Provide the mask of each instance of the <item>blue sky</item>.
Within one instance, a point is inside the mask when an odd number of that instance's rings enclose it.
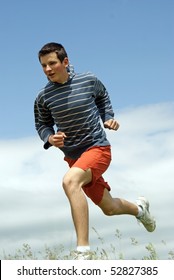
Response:
[[[50,2],[46,1],[24,1],[20,0],[8,1],[1,2],[0,20],[1,44],[1,51],[0,58],[2,66],[0,70],[1,76],[1,124],[0,137],[4,139],[30,136],[35,134],[33,118],[33,102],[38,91],[47,83],[37,58],[38,50],[47,42],[54,41],[62,43],[67,50],[69,57],[77,72],[91,71],[97,75],[107,87],[117,114],[122,108],[131,106],[169,101],[173,101],[174,85],[173,81],[174,63],[174,20],[173,16],[174,4],[173,0],[112,0],[64,1],[54,0]]]
[[[104,83],[109,92],[116,115],[120,123],[120,128],[118,132],[106,132],[112,145],[113,161],[105,176],[111,186],[113,195],[133,201],[140,195],[144,195],[149,198],[152,211],[157,221],[157,229],[153,234],[149,234],[136,224],[134,220],[129,217],[113,217],[109,219],[102,214],[96,206],[89,202],[90,208],[90,230],[92,246],[100,246],[99,240],[91,229],[93,226],[105,240],[105,245],[115,244],[114,231],[118,228],[124,235],[120,249],[126,252],[125,258],[138,258],[145,254],[145,244],[153,242],[162,259],[167,258],[167,252],[174,249],[173,233],[174,229],[174,223],[169,218],[173,212],[174,182],[173,172],[174,160],[174,84],[173,80],[174,68],[174,0],[115,0],[61,1],[57,0],[47,1],[24,1],[20,0],[1,2],[0,17],[1,51],[0,56],[1,65],[0,69],[1,83],[0,97],[1,101],[0,118],[1,122],[0,137],[0,221],[0,256],[3,251],[12,253],[24,243],[28,243],[36,250],[42,250],[45,244],[50,246],[62,243],[66,249],[74,247],[75,237],[70,215],[68,202],[61,187],[62,176],[68,168],[62,159],[62,153],[52,148],[45,152],[34,127],[33,104],[38,91],[44,86],[47,81],[38,62],[37,56],[38,50],[46,43],[52,41],[63,43],[68,53],[70,60],[77,72],[91,71]],[[129,240],[131,236],[139,240],[141,245],[137,248],[130,246]],[[161,243],[162,239],[166,242],[166,246]]]

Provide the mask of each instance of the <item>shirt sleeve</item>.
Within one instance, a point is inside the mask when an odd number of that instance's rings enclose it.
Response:
[[[114,112],[112,107],[110,98],[108,93],[105,87],[102,83],[101,81],[96,78],[96,80],[94,86],[94,92],[95,102],[99,112],[101,118],[103,122],[103,123],[108,120],[114,118]]]
[[[35,100],[34,107],[35,126],[35,127],[41,139],[44,143],[44,148],[47,149],[52,146],[48,141],[49,136],[53,134],[55,134],[54,125],[54,121],[49,110],[44,105],[38,98]]]

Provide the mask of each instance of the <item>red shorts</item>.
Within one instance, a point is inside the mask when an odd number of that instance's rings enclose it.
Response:
[[[94,203],[98,205],[101,201],[103,196],[103,194],[105,187],[109,192],[111,189],[107,182],[106,183],[101,175],[105,172],[109,165],[111,161],[111,150],[110,146],[106,146],[102,147],[96,146],[97,147],[92,147],[87,150],[77,159],[72,159],[65,157],[64,160],[67,161],[70,167],[77,167],[86,170],[90,168],[92,172],[92,181],[88,184],[82,187],[85,193]]]

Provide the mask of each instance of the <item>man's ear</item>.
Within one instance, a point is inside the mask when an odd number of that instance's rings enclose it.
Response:
[[[64,66],[67,67],[69,66],[69,61],[68,57],[65,57],[63,61]]]

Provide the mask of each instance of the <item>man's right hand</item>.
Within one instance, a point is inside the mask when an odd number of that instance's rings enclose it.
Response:
[[[64,145],[64,140],[66,137],[65,133],[64,132],[60,132],[60,131],[56,133],[57,134],[51,135],[49,137],[48,142],[52,145],[56,147],[63,147]]]

